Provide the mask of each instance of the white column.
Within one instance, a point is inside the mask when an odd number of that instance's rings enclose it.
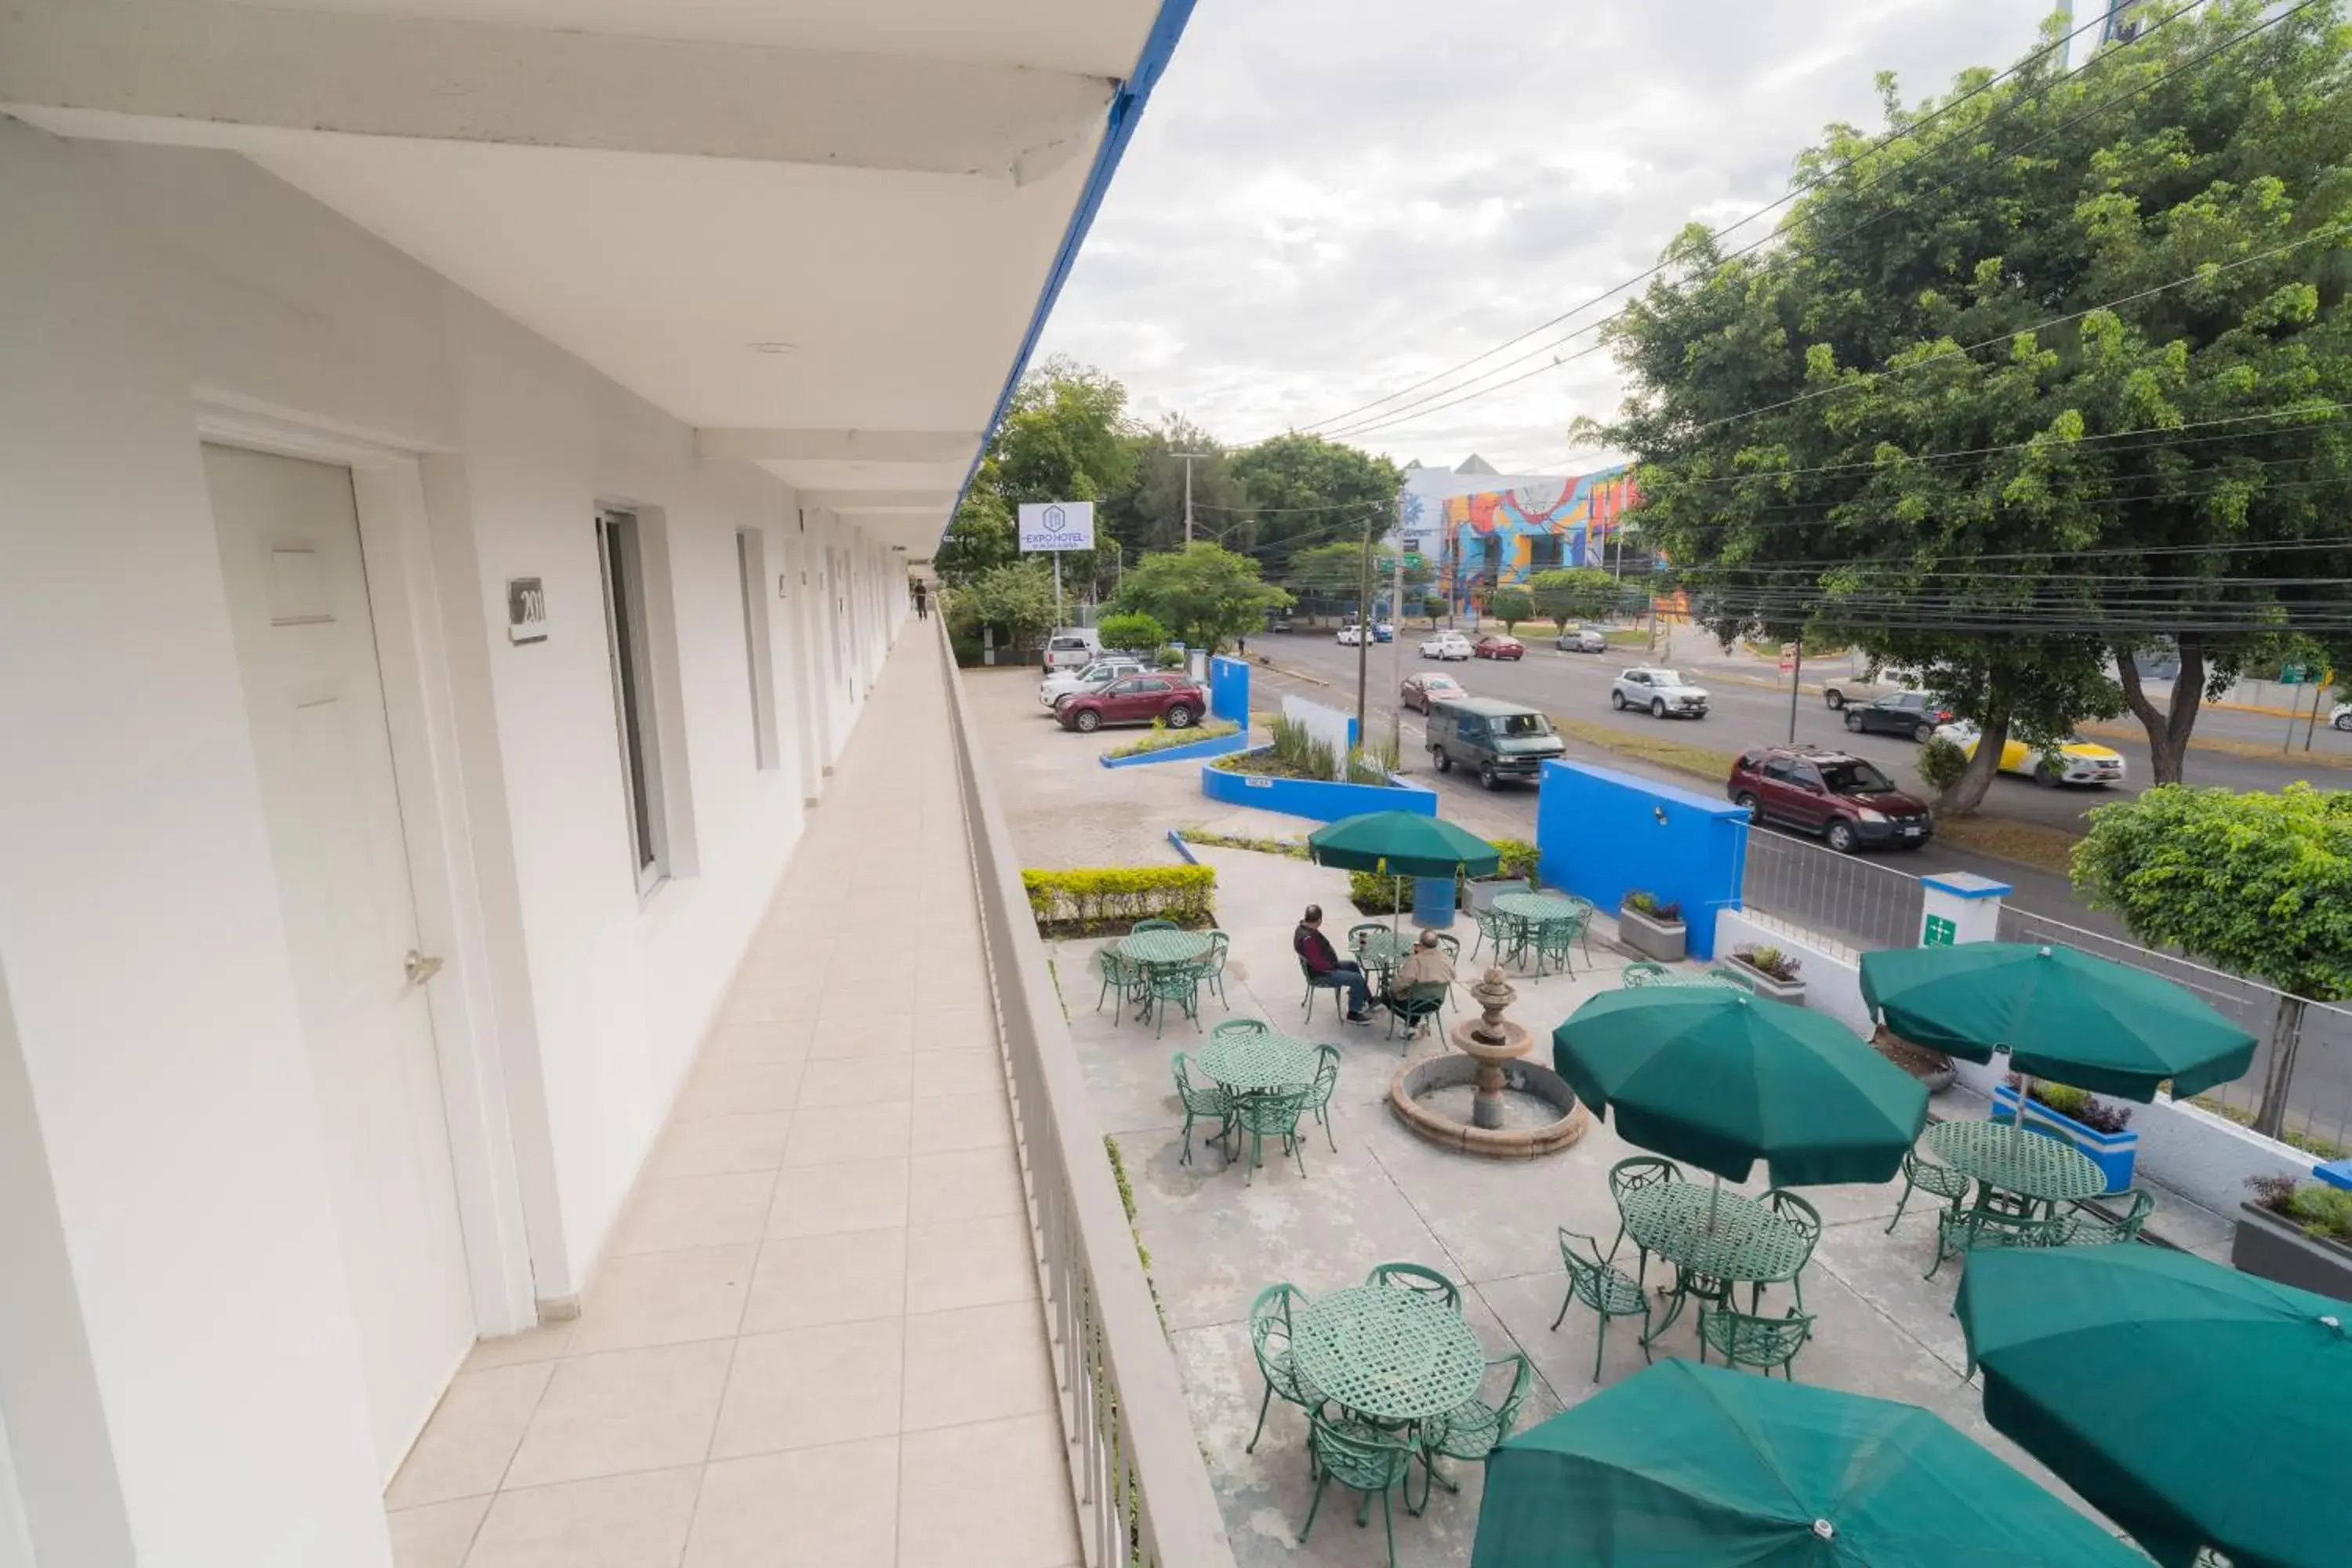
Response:
[[[1919,944],[1923,946],[1946,946],[1996,940],[2002,900],[2013,890],[2010,885],[1971,873],[1951,872],[1922,877],[1925,898]]]

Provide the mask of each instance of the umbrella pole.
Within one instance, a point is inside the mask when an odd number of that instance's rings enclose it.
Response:
[[[1706,1229],[1710,1237],[1715,1233],[1722,1183],[1720,1173],[1714,1174],[1707,1217]]]
[[[1392,920],[1392,938],[1401,936],[1401,916],[1402,878],[1392,876],[1392,896],[1391,900]]]
[[[2018,1075],[2020,1083],[2016,1103],[2013,1113],[2013,1124],[2021,1128],[2025,1107],[2034,1081],[2031,1075],[2021,1072]]]

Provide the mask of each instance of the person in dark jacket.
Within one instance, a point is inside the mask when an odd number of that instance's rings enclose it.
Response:
[[[1328,939],[1320,931],[1323,913],[1318,905],[1308,905],[1294,934],[1294,949],[1309,973],[1320,980],[1336,974],[1348,992],[1347,1021],[1357,1024],[1369,1024],[1369,989],[1359,963],[1339,959]]]

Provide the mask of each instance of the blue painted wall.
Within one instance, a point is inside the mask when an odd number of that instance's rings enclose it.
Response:
[[[1557,761],[1543,765],[1536,824],[1541,881],[1587,899],[1602,910],[1613,911],[1629,890],[1643,889],[1681,904],[1688,929],[1688,949],[1696,957],[1711,958],[1717,911],[1739,906],[1748,826],[1745,808],[1649,780],[1582,763]]]
[[[1202,794],[1219,803],[1281,812],[1325,822],[1377,811],[1403,811],[1436,816],[1436,794],[1432,790],[1401,783],[1395,787],[1282,778],[1227,772],[1212,765],[1202,768]]]
[[[1243,660],[1217,655],[1210,661],[1210,706],[1212,715],[1246,727],[1249,721],[1250,700],[1250,666]]]
[[[1115,768],[1186,761],[1202,761],[1247,749],[1251,742],[1244,730],[1235,733],[1143,753],[1116,758],[1104,754],[1097,759],[1104,768]]]

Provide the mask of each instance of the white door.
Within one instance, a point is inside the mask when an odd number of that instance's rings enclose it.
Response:
[[[208,445],[204,454],[318,1110],[348,1291],[363,1360],[377,1453],[388,1480],[476,1336],[434,1038],[425,990],[406,969],[417,930],[350,472],[339,467]]]

